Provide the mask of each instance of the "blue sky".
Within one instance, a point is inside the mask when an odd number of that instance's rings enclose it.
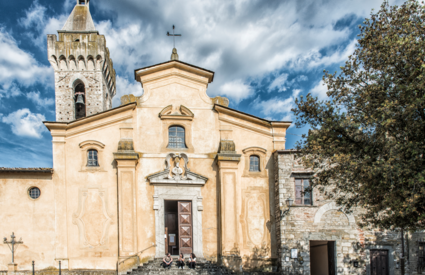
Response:
[[[323,70],[338,71],[355,48],[359,25],[370,13],[372,9],[378,10],[382,1],[368,0],[213,0],[206,1],[189,0],[91,0],[90,9],[98,31],[106,37],[117,74],[117,95],[114,99],[114,107],[119,106],[119,99],[122,95],[132,93],[140,96],[143,92],[139,83],[134,81],[134,69],[140,68],[169,60],[173,44],[172,39],[165,35],[176,24],[176,32],[184,35],[175,42],[181,60],[216,72],[214,82],[209,86],[208,93],[211,97],[218,95],[229,97],[232,108],[271,120],[295,120],[291,110],[297,97],[310,93],[326,100],[326,89],[321,82]],[[77,0],[50,1],[44,0],[20,0],[16,1],[2,1],[0,11],[0,167],[52,167],[51,137],[41,121],[55,121],[53,72],[47,60],[46,34],[56,34],[62,27]],[[287,149],[292,148],[308,128],[298,129],[293,126],[288,130]],[[391,0],[390,5],[399,4],[403,1]]]

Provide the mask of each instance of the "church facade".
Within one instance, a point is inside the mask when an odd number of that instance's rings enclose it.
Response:
[[[77,0],[77,4],[59,35],[48,35],[48,58],[55,73],[56,121],[44,123],[52,134],[53,168],[35,169],[0,168],[0,185],[1,237],[8,237],[12,232],[23,241],[15,255],[14,264],[10,263],[10,253],[6,244],[0,244],[0,269],[15,273],[30,272],[34,260],[37,272],[60,266],[66,272],[82,270],[102,274],[121,272],[169,253],[173,255],[195,253],[197,258],[218,263],[234,271],[295,272],[302,274],[400,274],[401,234],[394,232],[364,232],[356,226],[356,216],[342,213],[334,202],[324,200],[318,191],[306,192],[312,172],[303,168],[291,150],[285,150],[286,131],[292,122],[269,121],[229,108],[229,100],[222,97],[210,98],[207,94],[208,84],[214,81],[214,72],[180,61],[174,48],[170,61],[135,70],[135,80],[143,85],[144,95],[135,98],[130,91],[121,100],[121,106],[112,109],[112,98],[116,95],[115,72],[105,38],[97,32],[90,14],[89,0]],[[408,234],[406,250],[410,257],[406,264],[411,275],[423,271],[424,233]]]

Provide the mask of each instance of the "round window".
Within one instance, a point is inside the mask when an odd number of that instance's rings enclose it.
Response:
[[[29,196],[33,199],[35,199],[39,198],[41,193],[39,188],[35,187],[31,187],[28,191],[29,192]]]

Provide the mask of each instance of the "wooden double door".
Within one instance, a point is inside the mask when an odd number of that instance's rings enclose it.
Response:
[[[371,275],[387,275],[389,274],[388,261],[388,250],[372,250],[370,251],[371,263],[370,265],[371,269]]]
[[[177,255],[181,252],[185,254],[192,253],[193,249],[193,235],[192,228],[193,230],[192,213],[192,201],[164,201],[165,212],[165,247],[165,251],[170,253],[173,255]]]

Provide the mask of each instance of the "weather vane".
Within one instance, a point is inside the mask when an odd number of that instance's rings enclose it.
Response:
[[[167,31],[167,36],[173,36],[173,48],[175,48],[175,38],[176,36],[180,36],[181,38],[181,34],[175,34],[175,27],[174,25],[172,26],[173,30],[173,34],[171,34],[168,32]]]

